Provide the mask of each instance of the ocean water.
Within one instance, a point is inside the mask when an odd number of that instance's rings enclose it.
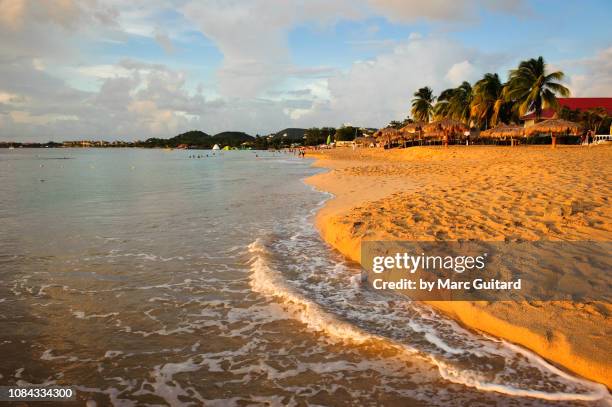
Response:
[[[321,240],[313,226],[313,215],[329,196],[304,184],[302,179],[321,170],[310,168],[310,161],[275,152],[205,152],[125,149],[0,150],[0,385],[51,384],[73,386],[80,401],[93,400],[99,405],[205,405],[218,406],[267,405],[441,405],[610,405],[609,392],[602,386],[560,370],[520,347],[468,330],[428,308],[399,297],[375,293],[362,286],[359,267],[344,260]],[[205,156],[200,159],[187,158],[193,153]]]

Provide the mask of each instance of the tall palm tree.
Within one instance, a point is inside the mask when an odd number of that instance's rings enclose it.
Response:
[[[434,118],[439,119],[450,117],[450,102],[456,90],[455,88],[450,88],[441,92],[437,99],[436,103],[434,107]]]
[[[519,123],[519,116],[518,109],[515,108],[515,103],[511,100],[507,100],[503,97],[495,102],[493,114],[491,118],[491,126],[495,125],[500,122],[503,123]],[[504,84],[504,91],[506,87]],[[502,90],[502,95],[504,92]]]
[[[436,99],[433,94],[433,90],[429,87],[423,87],[414,93],[415,98],[412,101],[411,107],[412,105],[411,113],[415,120],[419,121],[428,122],[432,116],[433,112],[433,105]]]
[[[473,92],[472,87],[469,82],[465,81],[455,89],[449,101],[449,108],[448,110],[451,118],[458,120],[468,125],[470,124],[471,113],[470,108],[473,98]]]
[[[504,86],[501,82],[498,73],[486,73],[483,78],[476,82],[473,88],[474,95],[471,106],[471,115],[479,126],[486,129],[496,124],[503,100],[503,90]]]
[[[464,81],[461,85],[456,88],[445,89],[439,96],[436,104],[434,108],[434,114],[436,119],[448,118],[452,118],[463,122],[469,124],[471,114],[470,113],[470,106],[473,96],[472,88],[470,84]]]
[[[543,57],[520,62],[519,67],[510,71],[509,80],[507,85],[504,91],[506,100],[514,102],[520,116],[533,110],[539,119],[543,109],[548,107],[556,109],[558,108],[557,94],[566,97],[570,95],[569,89],[557,82],[564,78],[564,72],[558,71],[548,73]]]

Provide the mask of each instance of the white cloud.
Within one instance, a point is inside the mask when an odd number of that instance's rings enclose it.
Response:
[[[357,3],[346,0],[333,1],[315,0],[304,2],[295,0],[285,1],[252,0],[247,2],[232,0],[210,0],[208,1],[194,1],[187,4],[181,9],[186,18],[198,27],[203,34],[214,42],[223,55],[223,63],[217,74],[220,93],[224,96],[246,98],[259,96],[264,91],[282,83],[293,71],[287,40],[289,29],[296,24],[311,21],[321,24],[331,24],[341,18],[354,18],[360,15]]]
[[[18,103],[20,99],[18,95],[6,92],[4,92],[0,91],[0,104],[14,104]]]
[[[476,20],[478,17],[478,10],[483,8],[491,11],[517,14],[526,12],[526,7],[523,0],[430,0],[426,1],[418,0],[369,0],[370,5],[377,11],[392,21],[412,22],[423,19],[450,22],[454,22]]]
[[[46,23],[58,25],[70,30],[81,24],[95,22],[106,24],[114,24],[117,14],[116,10],[111,7],[107,7],[94,0],[47,0],[43,1],[33,0],[0,0],[0,25],[6,28],[14,30],[18,30],[34,23]]]
[[[458,86],[464,81],[473,81],[477,77],[479,73],[474,65],[467,60],[465,60],[458,63],[453,64],[448,71],[445,77],[453,86]]]
[[[572,92],[572,96],[579,97],[599,97],[612,95],[612,47],[600,51],[593,57],[565,63],[561,66],[567,66],[568,69],[576,70],[576,67],[580,72],[569,76],[569,87]]]
[[[159,30],[156,30],[154,38],[155,38],[155,40],[162,48],[167,54],[173,54],[176,50],[176,49],[173,43],[169,37],[166,33]]]
[[[385,124],[392,120],[405,118],[410,109],[410,102],[416,89],[425,86],[431,86],[436,93],[460,83],[459,79],[471,79],[461,75],[479,76],[487,72],[496,71],[498,58],[465,47],[458,43],[446,39],[431,37],[419,38],[415,36],[395,47],[392,52],[380,55],[373,60],[355,63],[348,72],[341,73],[328,79],[329,102],[314,104],[309,114],[303,114],[299,117],[304,121],[319,122],[329,125],[341,125],[340,121],[348,121],[362,125],[377,127]]]
[[[254,97],[279,81],[278,71],[290,63],[285,31],[290,27],[295,17],[294,10],[289,2],[280,2],[276,4],[260,1],[239,2],[233,1],[210,1],[208,2],[191,2],[182,9],[185,16],[198,26],[203,33],[214,42],[223,54],[223,65],[218,73],[218,82],[221,94],[230,97]]]
[[[25,14],[26,2],[25,0],[0,0],[0,20],[1,24],[11,29],[16,29],[20,28],[23,24],[23,15]]]
[[[320,24],[331,24],[341,19],[355,19],[367,16],[373,10],[394,21],[411,21],[422,19],[457,21],[476,16],[478,7],[483,7],[490,10],[516,11],[521,9],[522,1],[499,0],[491,2],[480,0],[434,0],[429,2],[396,0],[366,0],[354,1],[344,0],[331,2],[322,0],[304,2],[295,0],[278,1],[262,0],[245,1],[229,0],[191,1],[180,9],[186,18],[199,28],[201,32],[215,43],[223,55],[223,64],[216,74],[221,95],[229,97],[256,97],[264,91],[280,84],[290,75],[291,63],[287,39],[289,29],[297,24],[314,21]],[[386,40],[371,41],[361,41],[361,46],[383,49],[393,46],[394,42]],[[410,39],[418,39],[420,34],[412,33]]]
[[[88,77],[92,77],[98,79],[103,79],[117,77],[124,77],[129,75],[129,70],[119,65],[105,64],[100,65],[92,65],[79,67],[76,69],[76,73]]]
[[[311,102],[306,98],[299,98],[289,95],[276,101],[258,98],[252,99],[220,99],[208,100],[202,95],[204,87],[198,86],[191,90],[184,72],[170,69],[163,65],[146,63],[134,60],[122,60],[115,66],[101,68],[97,66],[84,70],[99,76],[101,85],[98,91],[79,91],[44,71],[37,71],[28,59],[11,64],[0,64],[0,139],[45,141],[50,139],[59,140],[86,138],[114,138],[129,139],[155,137],[171,137],[181,132],[193,129],[200,129],[213,133],[231,129],[255,133],[265,125],[268,131],[291,125],[299,110],[310,108]],[[123,75],[111,75],[120,71]]]
[[[169,136],[191,126],[184,114],[206,112],[206,103],[201,95],[187,90],[185,75],[181,72],[171,70],[159,65],[146,64],[133,61],[123,61],[111,71],[123,71],[127,75],[105,77],[98,92],[85,92],[76,90],[45,72],[37,70],[26,62],[0,65],[0,86],[3,104],[0,108],[3,125],[0,129],[0,137],[7,138],[16,135],[38,139],[92,136],[100,137],[109,135],[131,139],[142,135]],[[27,105],[14,103],[24,99],[28,101]]]
[[[482,73],[495,71],[507,60],[472,49],[437,35],[429,36],[413,33],[405,40],[379,38],[384,31],[378,18],[374,25],[368,18],[381,16],[394,22],[437,21],[465,23],[478,18],[482,11],[517,14],[525,12],[524,1],[494,0],[434,0],[427,2],[412,0],[250,0],[135,0],[128,2],[117,0],[0,0],[0,138],[61,139],[87,137],[126,138],[168,137],[196,127],[212,133],[230,129],[251,132],[266,132],[289,126],[338,125],[349,121],[357,125],[380,126],[391,120],[406,117],[413,93],[418,87],[431,86],[437,93],[464,80],[475,81]],[[174,58],[162,58],[163,65],[131,59],[113,60],[88,54],[90,43],[124,41],[137,35],[137,41],[154,41],[169,54],[198,37],[190,30],[199,30],[222,54],[223,60],[214,77],[204,79],[206,86],[192,82],[200,66],[188,66],[185,70],[169,67]],[[339,20],[356,19],[364,22],[366,36],[349,41],[352,49],[367,50],[373,59],[355,62],[345,70],[315,63],[305,66],[295,66],[289,44],[290,31],[299,26],[330,28]],[[612,48],[592,58],[572,62],[571,86],[576,96],[611,94]],[[70,82],[60,80],[57,74],[63,74]]]

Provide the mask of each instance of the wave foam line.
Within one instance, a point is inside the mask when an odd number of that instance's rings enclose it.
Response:
[[[605,399],[610,402],[610,395],[604,385],[575,377],[568,374],[550,364],[538,356],[506,341],[500,341],[511,350],[528,358],[531,362],[544,368],[564,379],[593,390],[589,393],[572,393],[550,392],[517,388],[507,385],[482,381],[473,373],[455,368],[429,354],[424,354],[420,351],[405,344],[394,343],[392,339],[368,333],[349,323],[340,320],[322,309],[315,303],[293,289],[283,280],[282,276],[271,268],[266,257],[271,255],[261,239],[257,239],[247,247],[253,256],[249,262],[251,271],[250,280],[250,287],[256,292],[268,298],[273,298],[290,307],[292,316],[313,330],[324,333],[333,340],[348,341],[358,344],[362,344],[370,341],[401,350],[409,355],[415,355],[431,363],[438,368],[441,377],[446,380],[482,391],[499,393],[511,396],[536,398],[551,401],[595,401]]]
[[[346,340],[360,344],[376,339],[374,335],[369,334],[350,324],[339,320],[321,309],[318,305],[291,289],[288,285],[284,283],[280,275],[272,270],[265,258],[267,251],[261,240],[258,239],[248,246],[249,250],[255,256],[249,261],[252,273],[250,277],[250,286],[256,292],[270,298],[275,298],[287,305],[292,305],[292,313],[295,318],[315,331],[323,332],[333,339]]]

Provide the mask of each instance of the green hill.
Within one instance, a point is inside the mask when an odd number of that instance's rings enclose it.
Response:
[[[169,139],[168,142],[175,146],[180,144],[197,145],[207,144],[211,142],[211,136],[201,131],[190,131],[181,134]]]
[[[233,147],[238,146],[244,142],[253,141],[255,138],[243,132],[231,131],[227,131],[216,134],[212,137],[218,144],[223,145],[229,145]]]
[[[286,142],[290,142],[303,143],[304,141],[304,137],[306,134],[306,129],[298,128],[287,128],[278,132],[274,135],[273,139],[281,139]],[[288,135],[285,137],[284,135]]]
[[[247,141],[253,141],[254,137],[242,132],[223,132],[212,136],[204,132],[197,130],[192,130],[168,139],[154,138],[147,139],[142,145],[146,147],[176,147],[183,144],[193,148],[211,149],[216,143],[222,147],[228,145],[232,147],[237,147]]]

